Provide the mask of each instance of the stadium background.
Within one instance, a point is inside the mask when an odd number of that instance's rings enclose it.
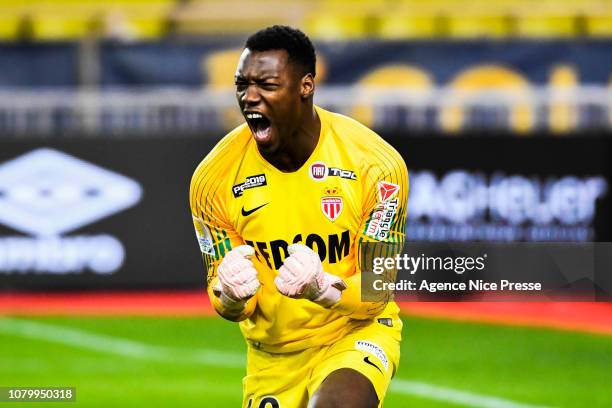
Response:
[[[319,58],[316,103],[354,117],[374,128],[403,154],[412,174],[407,233],[411,241],[611,241],[612,235],[610,184],[612,177],[612,4],[608,1],[429,1],[278,1],[2,0],[0,4],[0,363],[0,386],[76,386],[79,406],[238,406],[240,399],[245,347],[237,327],[213,315],[203,290],[204,275],[187,208],[188,181],[195,166],[223,134],[241,121],[232,90],[234,67],[246,35],[266,25],[282,23],[300,27],[315,40]],[[560,407],[611,406],[612,393],[607,376],[612,368],[612,308],[607,303],[420,303],[402,304],[405,326],[401,365],[385,406]]]

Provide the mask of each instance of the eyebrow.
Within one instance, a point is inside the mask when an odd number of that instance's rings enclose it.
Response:
[[[255,78],[255,81],[265,81],[271,79],[277,79],[281,77],[279,75],[269,74],[268,75],[264,75],[258,78]],[[237,80],[246,81],[246,77],[240,74],[239,75],[235,75],[234,79]]]

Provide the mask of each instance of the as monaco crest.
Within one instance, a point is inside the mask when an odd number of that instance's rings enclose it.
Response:
[[[338,217],[342,211],[343,207],[343,201],[341,197],[323,197],[321,200],[321,207],[324,214],[331,222],[335,221]]]

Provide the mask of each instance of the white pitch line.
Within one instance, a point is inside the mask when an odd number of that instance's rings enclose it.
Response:
[[[245,355],[241,353],[200,349],[185,350],[176,348],[151,345],[132,340],[55,325],[27,320],[0,317],[0,333],[18,336],[35,340],[52,342],[77,348],[121,356],[155,361],[187,363],[197,363],[212,366],[235,368],[244,368],[246,360]],[[400,394],[411,395],[458,405],[476,408],[549,408],[544,406],[533,405],[475,393],[403,379],[396,378],[391,383],[389,392]]]
[[[390,391],[395,393],[412,395],[434,400],[453,403],[454,404],[476,408],[549,408],[541,405],[533,405],[475,393],[414,381],[402,379],[394,379],[390,385]]]
[[[207,365],[236,368],[242,368],[245,364],[245,355],[238,353],[200,349],[198,350],[186,350],[175,348],[151,345],[131,340],[95,333],[88,332],[76,329],[38,322],[8,318],[0,318],[0,333],[10,334],[32,339],[52,342],[83,349],[121,356],[157,361],[187,363],[199,363]]]

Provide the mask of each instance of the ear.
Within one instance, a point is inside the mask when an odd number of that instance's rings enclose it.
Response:
[[[315,89],[315,85],[314,78],[311,73],[309,73],[302,77],[300,87],[300,91],[302,99],[306,99],[311,98],[313,94]]]

